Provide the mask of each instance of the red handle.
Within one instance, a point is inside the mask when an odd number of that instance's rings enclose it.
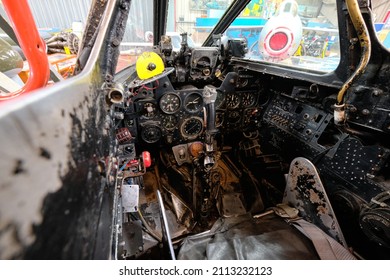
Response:
[[[142,156],[145,168],[147,168],[151,166],[152,162],[152,160],[149,152],[147,151],[143,151],[142,154]]]
[[[18,40],[21,48],[29,64],[30,72],[29,78],[26,84],[20,90],[10,93],[9,95],[0,97],[0,100],[3,100],[15,97],[23,93],[28,92],[46,85],[48,81],[50,73],[48,58],[47,57],[45,44],[38,31],[27,0],[3,0],[2,2]]]

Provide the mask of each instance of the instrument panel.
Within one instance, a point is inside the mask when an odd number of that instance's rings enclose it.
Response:
[[[258,127],[260,120],[260,116],[264,105],[266,105],[261,101],[265,98],[261,98],[262,93],[258,91],[254,90],[240,90],[242,89],[233,92],[227,93],[225,97],[224,102],[221,102],[221,106],[217,106],[216,119],[216,128],[223,128],[228,131],[231,130],[237,130],[246,131],[251,130]]]
[[[132,98],[133,110],[133,114],[128,114],[124,123],[134,125],[130,128],[132,134],[137,134],[139,139],[143,142],[149,144],[157,143],[161,141],[167,144],[175,144],[183,142],[202,138],[202,134],[205,126],[203,109],[204,105],[202,90],[194,87],[178,90],[173,88],[168,78],[163,78],[156,84],[162,85],[146,91],[140,88]],[[132,121],[128,120],[133,117]]]
[[[176,145],[180,143],[197,140],[203,140],[206,122],[205,109],[205,103],[203,97],[203,90],[193,86],[182,89],[174,89],[168,77],[163,77],[157,83],[156,87],[151,87],[147,90],[140,88],[132,98],[133,112],[126,117],[124,122],[128,127],[132,135],[137,134],[138,138],[144,143],[151,144],[160,142],[166,144]],[[215,102],[216,116],[216,128],[222,133],[238,130],[239,131],[245,131],[258,128],[260,121],[260,113],[262,112],[260,92],[252,89],[237,88],[227,92],[224,90],[217,90],[218,94]]]

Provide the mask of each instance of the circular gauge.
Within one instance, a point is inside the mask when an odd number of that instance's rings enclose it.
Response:
[[[240,99],[239,96],[234,93],[228,93],[226,97],[226,102],[228,110],[229,109],[233,109],[238,107],[240,103]]]
[[[241,118],[240,113],[237,111],[231,111],[233,112],[229,112],[228,117],[228,123],[235,124],[239,122]]]
[[[148,125],[142,128],[141,137],[144,142],[149,143],[153,143],[157,142],[160,138],[161,136],[161,132],[160,128],[154,125]]]
[[[182,137],[186,139],[194,139],[196,138],[202,133],[203,129],[203,121],[201,118],[197,117],[193,117],[185,119],[181,125],[180,130]]]
[[[215,123],[216,127],[218,127],[222,126],[224,119],[224,112],[218,111],[216,113],[216,118]]]
[[[178,95],[174,93],[166,93],[166,94],[162,96],[159,103],[161,110],[165,113],[169,114],[173,114],[177,112],[180,109],[181,103],[180,99]]]
[[[245,125],[255,124],[258,123],[258,119],[261,111],[257,108],[251,108],[246,110],[245,110],[243,114],[243,119],[242,123]]]
[[[247,86],[249,82],[247,78],[243,78],[241,76],[238,80],[238,87],[242,88],[243,87]]]
[[[203,98],[201,94],[194,92],[196,93],[191,93],[185,98],[184,105],[185,109],[190,113],[195,113],[200,111],[203,106]]]
[[[157,105],[151,102],[146,102],[142,104],[144,105],[143,106],[142,115],[143,116],[147,118],[152,118],[156,115],[157,109]]]
[[[249,107],[254,105],[256,101],[255,95],[253,93],[249,92],[244,92],[241,97],[241,103],[243,107]]]
[[[225,94],[222,92],[218,90],[217,91],[217,97],[215,101],[215,108],[217,109],[221,108],[224,103],[225,99]]]
[[[261,105],[262,106],[267,104],[270,98],[269,94],[267,92],[263,91],[261,91],[259,95],[259,102],[258,100],[259,105]]]
[[[177,124],[177,118],[173,115],[163,115],[162,118],[162,125],[165,129],[170,130],[172,130],[176,128]]]

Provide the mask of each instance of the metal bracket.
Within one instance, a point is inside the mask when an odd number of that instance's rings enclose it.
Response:
[[[139,185],[122,185],[121,191],[122,199],[122,204],[124,211],[124,213],[129,213],[133,212],[134,213],[138,212],[139,194]]]
[[[329,235],[346,247],[347,245],[338,222],[318,173],[314,165],[307,158],[298,157],[292,161],[287,179],[287,183],[283,199],[283,203],[295,208],[299,210],[301,216],[306,220],[316,225]]]

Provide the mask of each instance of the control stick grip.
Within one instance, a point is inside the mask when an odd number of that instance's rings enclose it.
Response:
[[[215,124],[216,116],[215,103],[217,96],[217,91],[215,87],[211,85],[207,85],[204,87],[203,94],[203,99],[205,104],[207,116],[206,131],[209,134],[214,134],[215,132],[216,125]]]
[[[216,126],[215,121],[216,117],[215,110],[215,103],[211,103],[206,105],[207,119],[207,126],[206,128],[209,133],[211,133],[215,132]]]

